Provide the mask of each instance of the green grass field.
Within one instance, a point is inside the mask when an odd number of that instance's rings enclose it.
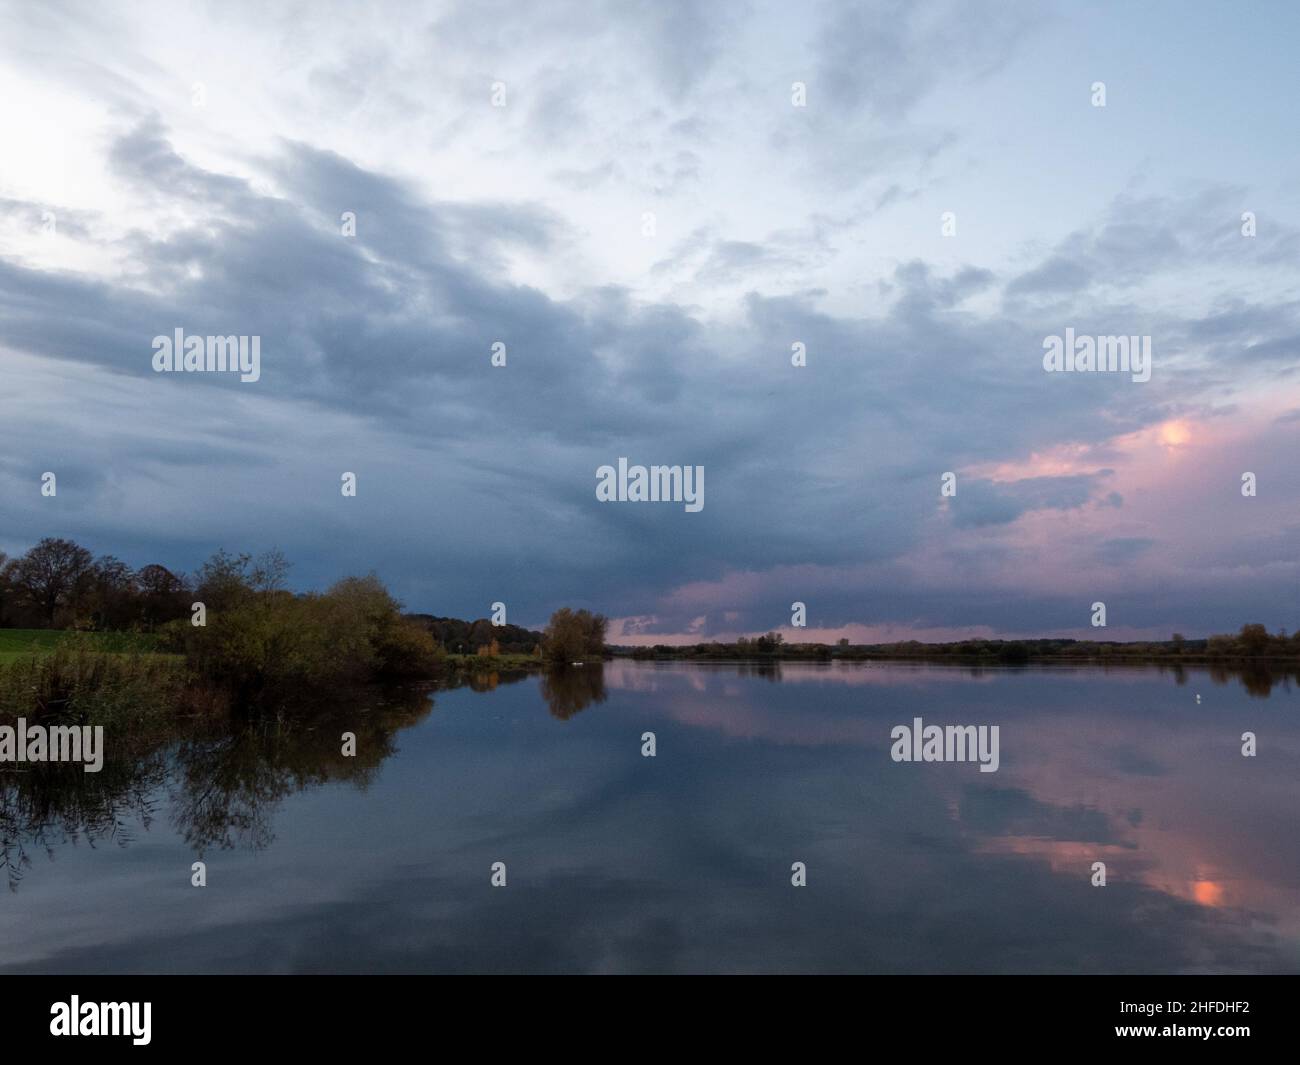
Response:
[[[58,630],[0,629],[0,664],[7,663],[35,652],[49,654],[62,640],[76,641],[96,650],[111,653],[123,653],[134,651],[149,653],[156,649],[157,639],[152,634],[74,632]]]

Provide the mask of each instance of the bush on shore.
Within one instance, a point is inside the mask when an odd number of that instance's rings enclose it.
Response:
[[[219,609],[209,611],[205,625],[198,628],[185,621],[171,623],[164,637],[180,650],[197,679],[229,686],[245,695],[272,689],[321,687],[386,678],[426,676],[437,670],[443,654],[427,631],[402,617],[400,607],[375,575],[342,579],[322,594],[293,595],[251,572],[246,579],[231,581],[227,572],[216,599]]]

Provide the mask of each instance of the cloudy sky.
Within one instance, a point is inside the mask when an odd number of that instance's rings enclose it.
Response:
[[[217,548],[286,551],[302,589],[375,568],[411,610],[478,618],[504,600],[512,622],[539,626],[558,605],[588,606],[610,615],[619,643],[724,637],[788,626],[792,601],[807,603],[809,638],[944,638],[980,634],[1092,636],[1090,604],[1105,601],[1112,638],[1300,625],[1300,301],[1300,160],[1295,135],[1297,13],[1287,5],[990,3],[486,2],[413,4],[0,4],[0,549],[15,555],[44,535],[70,536],[97,552],[189,570]],[[261,377],[153,372],[153,338],[180,328],[188,334],[261,336]],[[1043,341],[1065,332],[1151,336],[1152,377],[1044,372]],[[598,501],[595,470],[618,460],[705,467],[705,506]],[[40,494],[45,471],[57,473],[57,497]],[[357,474],[356,498],[341,495],[343,472]],[[956,496],[940,497],[943,473],[956,473]],[[1242,473],[1256,474],[1257,496],[1242,496]]]

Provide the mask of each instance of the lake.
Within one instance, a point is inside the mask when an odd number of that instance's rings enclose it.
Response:
[[[556,676],[488,676],[456,689],[368,692],[305,723],[288,718],[225,726],[116,760],[95,776],[67,766],[0,775],[0,835],[10,890],[0,892],[0,969],[12,972],[1247,972],[1300,971],[1300,722],[1294,678],[1211,670],[1083,667],[971,668],[893,663],[659,663],[618,660]],[[999,726],[999,764],[893,761],[891,729],[913,723]],[[357,757],[341,755],[341,732],[357,733]],[[207,887],[191,887],[192,862],[205,862]],[[1256,756],[1242,756],[1245,731],[1256,734]],[[504,863],[505,886],[493,886],[493,863]],[[807,886],[793,886],[793,863],[802,863]],[[1093,886],[1095,862],[1105,863],[1105,886]],[[654,733],[655,756],[643,756],[644,733]]]

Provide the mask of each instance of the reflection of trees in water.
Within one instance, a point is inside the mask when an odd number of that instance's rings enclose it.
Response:
[[[1144,662],[1122,663],[1090,663],[1064,666],[1056,663],[1049,664],[1052,672],[1082,674],[1100,671],[1104,674],[1146,672],[1155,669],[1161,674],[1170,674],[1177,686],[1184,686],[1198,677],[1208,677],[1209,681],[1218,686],[1225,686],[1237,681],[1251,697],[1267,698],[1276,685],[1289,692],[1294,682],[1300,684],[1300,668],[1282,663],[1254,662],[1231,664]],[[1007,668],[1030,671],[1044,663],[1031,663],[1026,666],[998,667],[969,666],[963,668],[974,678],[1007,672]]]
[[[314,704],[256,713],[222,710],[182,724],[125,757],[107,758],[100,773],[87,774],[81,765],[37,763],[23,770],[0,771],[0,864],[15,889],[36,847],[53,857],[55,846],[76,841],[129,843],[132,822],[148,828],[165,786],[171,801],[171,819],[176,832],[201,856],[207,849],[264,848],[273,841],[273,813],[289,794],[332,782],[348,782],[363,790],[371,783],[381,763],[395,752],[395,733],[420,721],[433,708],[428,685],[386,689],[363,689],[339,695],[333,705]],[[527,671],[469,673],[451,678],[438,687],[486,691],[527,678]],[[342,755],[344,731],[356,734],[356,756]]]
[[[254,716],[209,735],[190,736],[176,747],[172,790],[174,827],[200,855],[210,846],[229,850],[239,844],[262,850],[272,842],[271,816],[281,800],[292,793],[336,781],[346,781],[363,790],[369,785],[381,763],[395,752],[394,734],[424,717],[433,705],[428,695],[420,689],[402,689],[382,693],[360,692],[336,707],[317,707],[302,713],[282,712],[272,717]],[[342,754],[342,733],[355,733],[356,756]]]
[[[1274,664],[1263,662],[1250,662],[1235,665],[1212,664],[1207,666],[1161,665],[1157,667],[1161,673],[1171,672],[1176,683],[1181,687],[1200,676],[1207,676],[1212,683],[1218,686],[1228,685],[1235,681],[1239,682],[1250,696],[1258,698],[1268,698],[1275,686],[1279,686],[1285,691],[1290,691],[1293,681],[1300,681],[1300,668],[1284,664]]]
[[[505,670],[492,669],[457,673],[439,683],[438,690],[453,690],[468,686],[473,691],[482,693],[495,690],[499,685],[519,683],[532,675],[528,670],[513,669]]]
[[[337,706],[284,710],[272,715],[235,715],[157,739],[154,748],[116,759],[108,758],[99,773],[86,773],[80,764],[37,764],[22,772],[0,772],[0,862],[13,889],[31,862],[29,849],[40,846],[52,858],[56,845],[84,840],[93,845],[107,839],[124,846],[132,840],[127,824],[133,820],[148,828],[165,785],[172,801],[172,821],[178,833],[199,854],[212,847],[227,849],[242,845],[261,850],[273,840],[272,815],[279,802],[291,793],[334,781],[346,781],[365,789],[381,763],[395,751],[394,733],[421,720],[433,704],[426,688],[355,692]],[[356,756],[346,758],[342,753],[344,731],[356,734]]]
[[[90,846],[111,842],[124,847],[133,840],[128,822],[137,821],[147,829],[153,816],[157,790],[166,778],[166,761],[157,751],[119,762],[106,761],[98,773],[86,773],[80,763],[28,763],[22,768],[0,770],[0,869],[4,870],[11,890],[16,890],[26,868],[31,867],[31,849],[42,849],[52,860],[56,846],[84,841]]]
[[[1211,680],[1218,685],[1226,685],[1236,678],[1244,686],[1249,695],[1259,698],[1267,698],[1275,685],[1281,685],[1284,690],[1290,691],[1293,680],[1300,680],[1300,671],[1293,667],[1278,667],[1260,663],[1252,663],[1239,667],[1215,666],[1209,669]]]
[[[739,676],[753,676],[765,679],[772,682],[780,681],[782,677],[782,665],[780,659],[773,659],[769,661],[744,661],[737,663],[738,667],[737,671]]]
[[[266,847],[273,839],[272,816],[280,801],[294,792],[340,780],[367,788],[383,761],[395,752],[395,733],[420,721],[433,708],[427,687],[353,692],[333,707],[316,706],[269,715],[212,715],[200,726],[158,737],[153,746],[138,748],[128,757],[107,758],[100,773],[85,773],[81,765],[41,763],[0,769],[0,866],[14,891],[38,848],[52,858],[56,847],[76,842],[130,844],[132,823],[150,827],[162,789],[169,785],[173,824],[184,840],[200,854],[209,848]],[[553,717],[564,720],[607,698],[603,663],[544,672],[540,689]],[[1245,666],[1156,666],[1171,671],[1178,685],[1205,674],[1217,686],[1239,681],[1252,697],[1267,698],[1276,684],[1289,691],[1300,673],[1295,667],[1252,664]],[[493,672],[460,675],[439,686],[484,692],[528,678],[530,672]],[[739,674],[781,680],[781,662],[736,663]],[[346,731],[357,734],[357,756],[343,757],[341,734]],[[1105,672],[1152,667],[1112,665]],[[969,673],[977,677],[984,671],[974,666]]]
[[[561,667],[544,672],[541,681],[541,692],[549,707],[551,714],[557,718],[567,720],[593,703],[603,703],[607,697],[604,678],[604,663],[600,662],[578,667]]]

